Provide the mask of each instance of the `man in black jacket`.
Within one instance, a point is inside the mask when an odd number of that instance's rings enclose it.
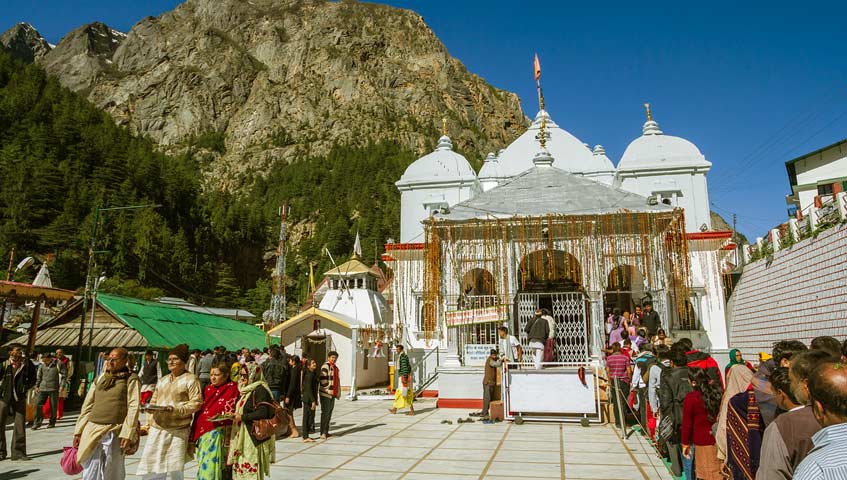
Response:
[[[547,320],[542,317],[543,311],[539,308],[537,308],[533,319],[529,320],[525,328],[529,344],[528,346],[533,354],[534,366],[536,370],[541,369],[541,364],[543,357],[544,347],[550,332],[549,324]]]
[[[35,366],[25,357],[23,344],[14,343],[9,346],[9,359],[3,363],[0,372],[0,460],[4,460],[7,454],[5,429],[8,415],[14,415],[14,427],[12,441],[12,460],[30,460],[26,455],[25,423],[26,419],[26,392],[35,385],[37,372]]]
[[[657,312],[653,308],[651,301],[646,301],[643,305],[643,315],[640,321],[642,327],[644,327],[647,331],[648,339],[652,340],[653,337],[657,335],[658,328],[661,328],[661,321]]]
[[[280,350],[277,346],[272,346],[270,350],[270,358],[261,365],[265,379],[272,393],[274,401],[279,402],[280,395],[287,390],[289,375],[288,376],[289,368],[287,361],[283,362]]]
[[[662,373],[658,392],[661,416],[659,423],[659,431],[662,431],[662,422],[671,422],[673,427],[671,436],[663,439],[666,443],[671,463],[671,470],[674,476],[678,477],[682,475],[683,470],[681,440],[680,433],[682,421],[683,403],[685,397],[692,389],[688,379],[688,370],[685,345],[674,344],[669,353],[672,368]]]

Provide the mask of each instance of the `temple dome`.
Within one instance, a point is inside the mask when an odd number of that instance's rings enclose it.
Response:
[[[601,145],[596,145],[593,150],[593,154],[600,168],[599,172],[606,173],[614,173],[615,169],[613,162],[609,158],[606,154],[605,148]]]
[[[473,182],[477,180],[475,172],[465,157],[453,151],[453,143],[447,135],[440,137],[438,145],[434,151],[418,159],[409,166],[396,184],[398,186],[436,183]]]
[[[673,168],[700,167],[710,167],[711,163],[707,161],[698,148],[691,142],[683,138],[664,134],[659,128],[658,123],[649,118],[643,127],[643,134],[631,142],[625,151],[618,165],[618,171],[651,170]]]
[[[530,127],[524,133],[508,146],[498,158],[502,173],[508,177],[512,177],[534,167],[533,158],[540,148],[540,130],[542,119],[546,119],[545,128],[547,140],[546,149],[555,160],[553,166],[566,171],[579,174],[601,171],[603,167],[602,162],[594,157],[591,150],[582,142],[571,134],[557,125],[545,110],[539,111]]]
[[[483,165],[480,170],[478,177],[480,181],[485,180],[492,180],[500,179],[504,177],[501,170],[499,160],[493,152],[490,152],[486,158]]]

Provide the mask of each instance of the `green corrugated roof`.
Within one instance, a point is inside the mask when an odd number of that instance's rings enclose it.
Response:
[[[267,346],[265,333],[256,326],[222,317],[185,310],[176,306],[141,300],[133,298],[104,294],[97,294],[97,302],[112,314],[142,335],[148,342],[148,347],[154,349],[166,349],[182,343],[188,344],[191,349],[210,349],[220,345],[232,350],[243,347],[260,348]]]

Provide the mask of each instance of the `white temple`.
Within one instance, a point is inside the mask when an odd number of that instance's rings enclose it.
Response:
[[[712,232],[706,176],[711,164],[694,144],[682,138],[664,134],[652,116],[648,105],[647,118],[640,135],[631,142],[615,168],[601,144],[592,149],[558,125],[546,111],[540,110],[528,130],[497,154],[490,153],[477,176],[466,158],[454,151],[452,142],[446,134],[440,138],[437,149],[411,164],[396,184],[401,193],[401,242],[387,244],[384,259],[393,274],[393,321],[405,330],[404,341],[413,349],[413,357],[432,366],[455,360],[447,325],[435,325],[435,334],[423,325],[426,298],[425,277],[425,223],[428,219],[451,220],[454,207],[460,212],[474,211],[473,218],[506,218],[500,197],[501,207],[487,207],[496,198],[518,190],[516,186],[506,188],[501,195],[491,195],[515,182],[526,184],[525,174],[539,166],[534,160],[540,151],[549,152],[554,171],[565,171],[568,175],[533,175],[539,179],[539,189],[533,198],[507,200],[506,210],[516,218],[521,215],[538,217],[548,214],[572,214],[590,211],[593,204],[602,203],[590,195],[621,195],[634,194],[645,205],[683,209],[688,255],[688,299],[683,299],[685,314],[676,313],[662,292],[648,289],[649,267],[629,267],[624,286],[611,287],[612,271],[595,273],[605,286],[588,293],[588,282],[583,282],[584,293],[591,297],[593,316],[602,318],[605,307],[615,306],[630,311],[645,299],[653,299],[667,332],[676,337],[690,337],[698,347],[713,351],[727,349],[724,290],[721,276],[732,232]],[[514,329],[518,315],[518,295],[511,299],[498,320]],[[567,206],[552,204],[564,200],[552,192],[558,188],[580,188],[585,194],[570,195],[574,204]],[[513,273],[524,266],[520,258],[513,258],[503,271],[509,279],[495,278],[492,282],[515,281]],[[469,292],[476,291],[479,280],[463,280],[464,272],[454,272],[455,280]],[[599,184],[597,189],[573,177],[586,179]],[[633,211],[618,205],[618,213]],[[459,358],[461,365],[467,365],[466,359]]]

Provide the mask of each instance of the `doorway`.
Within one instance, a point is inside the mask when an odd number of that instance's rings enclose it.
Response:
[[[328,351],[327,346],[328,343],[326,334],[315,332],[310,333],[310,334],[303,336],[301,341],[303,354],[307,356],[311,359],[314,359],[319,367],[325,363]]]

